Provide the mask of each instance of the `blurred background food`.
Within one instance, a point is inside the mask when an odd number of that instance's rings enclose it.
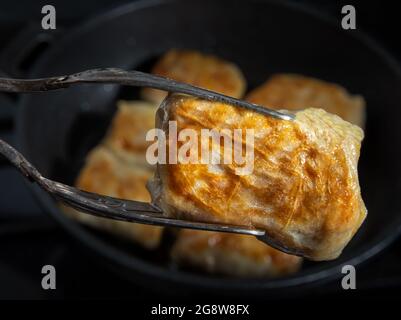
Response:
[[[346,89],[337,84],[329,83],[321,80],[294,74],[277,74],[272,76],[264,83],[247,94],[245,99],[251,102],[273,108],[280,108],[290,110],[301,110],[305,108],[322,108],[330,113],[336,114],[345,120],[363,128],[365,120],[365,102],[362,96],[349,94]]]
[[[243,277],[256,276],[262,276],[277,277],[290,274],[298,271],[301,266],[302,258],[293,255],[289,255],[277,250],[250,236],[229,234],[214,232],[190,230],[183,230],[179,232],[177,239],[172,248],[172,258],[178,265],[190,265],[199,267],[209,272]]]
[[[243,74],[235,64],[223,60],[215,56],[209,54],[205,54],[192,50],[182,50],[172,49],[162,56],[152,68],[151,73],[207,89],[237,98],[241,98],[245,92],[246,84]],[[166,96],[166,92],[150,88],[144,88],[141,95],[146,99],[159,105]]]

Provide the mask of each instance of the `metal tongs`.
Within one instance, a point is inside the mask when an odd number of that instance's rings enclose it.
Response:
[[[242,234],[255,236],[264,242],[282,251],[294,253],[281,245],[276,243],[266,235],[264,230],[253,229],[241,226],[223,224],[188,221],[165,217],[161,209],[150,203],[120,199],[82,191],[78,189],[43,177],[35,167],[29,162],[16,150],[0,138],[0,153],[11,163],[27,178],[32,182],[37,184],[45,191],[68,206],[83,212],[97,216],[111,219],[153,225],[174,227]],[[246,109],[282,120],[294,120],[294,115],[283,113],[208,90],[175,81],[170,79],[137,71],[126,71],[118,69],[95,69],[64,76],[36,79],[16,79],[0,78],[0,91],[17,93],[40,92],[65,88],[75,84],[86,83],[103,83],[145,87],[149,87],[166,91],[186,94],[208,100],[222,102]]]

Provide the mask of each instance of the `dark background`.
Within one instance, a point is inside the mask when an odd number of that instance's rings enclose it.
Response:
[[[135,287],[97,264],[93,264],[89,253],[81,250],[80,245],[72,239],[41,210],[28,191],[22,178],[10,168],[0,166],[0,298],[31,298],[35,299],[48,298],[138,298],[138,292],[143,299],[155,299],[155,293],[147,289]],[[40,24],[42,16],[41,9],[44,4],[53,4],[57,11],[57,32],[67,32],[70,28],[79,26],[81,22],[103,11],[128,2],[123,0],[92,0],[78,1],[64,0],[42,1],[2,0],[0,6],[0,70],[7,67],[7,61],[1,58],[1,52],[27,24]],[[357,269],[357,290],[352,292],[340,290],[340,283],[329,283],[308,292],[304,297],[317,298],[342,298],[346,299],[367,298],[392,298],[401,296],[401,241],[399,240],[380,256]],[[401,44],[400,37],[401,23],[399,6],[396,1],[355,1],[305,0],[294,2],[313,7],[326,15],[341,19],[341,7],[346,4],[355,5],[357,14],[357,27],[370,35],[395,56],[401,64]],[[45,291],[41,289],[41,267],[46,264],[55,265],[57,270],[57,290]],[[0,121],[0,137],[8,141],[13,142],[13,119],[9,116],[1,116]]]

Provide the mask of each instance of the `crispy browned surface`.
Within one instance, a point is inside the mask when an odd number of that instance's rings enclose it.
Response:
[[[151,129],[155,127],[155,114],[158,107],[154,104],[142,101],[119,101],[117,105],[118,110],[113,119],[110,127],[103,143],[118,156],[124,160],[129,162],[133,165],[149,166],[145,156],[147,147],[152,143],[147,141],[146,140],[146,133]]]
[[[283,121],[219,103],[214,103],[175,94],[165,101],[163,108],[168,114],[168,120],[178,120],[178,129],[189,128],[199,131],[204,128],[229,128],[254,129],[255,135],[254,171],[251,175],[237,176],[234,171],[236,165],[220,164],[218,170],[208,165],[194,164],[160,165],[153,185],[162,184],[161,194],[152,194],[155,201],[171,216],[178,216],[196,220],[222,222],[251,226],[265,229],[271,238],[287,247],[302,251],[304,256],[316,260],[327,260],[336,258],[354,234],[366,216],[366,209],[361,197],[357,172],[357,164],[363,132],[360,128],[320,109],[309,109],[298,112],[295,121]]]
[[[278,74],[273,76],[267,81],[252,91],[246,96],[246,100],[258,104],[275,109],[300,110],[307,108],[321,108],[331,113],[336,114],[345,120],[364,128],[365,104],[364,99],[360,96],[355,96],[351,95],[341,86],[316,79],[299,75],[291,74]]]
[[[274,277],[287,275],[298,271],[302,262],[302,258],[295,256],[289,255],[268,246],[251,236],[228,234],[224,233],[189,230],[180,230],[178,238],[173,248],[172,253],[173,260],[180,265],[192,265],[213,273],[220,273],[237,276],[267,276]]]
[[[241,72],[237,66],[212,55],[203,54],[199,52],[190,50],[178,50],[174,49],[167,52],[155,65],[152,70],[152,74],[160,75],[175,80],[212,90],[233,97],[240,98],[244,94],[246,86],[245,80]],[[144,99],[159,103],[165,98],[166,93],[155,89],[147,88],[142,91]]]

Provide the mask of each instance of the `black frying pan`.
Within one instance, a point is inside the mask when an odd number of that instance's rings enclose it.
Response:
[[[299,73],[342,84],[353,93],[362,94],[366,99],[368,108],[366,132],[360,163],[360,176],[362,191],[369,213],[366,222],[338,259],[330,262],[305,263],[302,271],[290,277],[271,280],[226,278],[173,269],[161,252],[149,254],[131,244],[127,245],[104,234],[87,229],[64,217],[53,200],[37,188],[33,189],[46,210],[80,241],[95,252],[119,272],[130,279],[150,283],[153,287],[188,290],[207,290],[216,293],[226,292],[246,295],[284,292],[341,276],[341,266],[345,264],[359,264],[382,250],[399,234],[401,226],[401,202],[400,198],[401,166],[400,142],[401,128],[399,120],[401,116],[401,75],[398,65],[373,42],[358,32],[341,30],[339,21],[332,22],[297,6],[263,1],[203,0],[175,1],[140,1],[105,14],[79,28],[54,44],[40,59],[30,76],[35,77],[58,75],[92,68],[105,67],[146,70],[159,55],[171,48],[191,48],[215,54],[238,64],[245,74],[250,89],[263,82],[269,75],[279,72]],[[18,148],[46,176],[72,184],[85,155],[102,137],[112,116],[117,98],[134,98],[138,92],[134,88],[122,89],[115,86],[102,86],[87,85],[62,91],[24,96],[18,116]]]

